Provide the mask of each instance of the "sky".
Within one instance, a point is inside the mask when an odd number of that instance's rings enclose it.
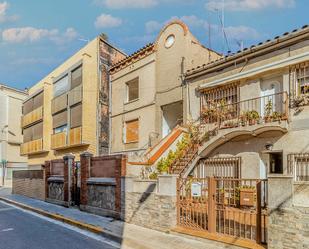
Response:
[[[309,0],[152,0],[26,0],[0,0],[0,83],[21,89],[32,86],[81,48],[101,33],[107,34],[110,42],[128,54],[132,53],[150,42],[154,41],[160,30],[165,24],[174,19],[180,19],[188,25],[191,31],[203,45],[225,54],[229,51],[238,51],[242,46],[247,47],[300,27],[309,23]]]

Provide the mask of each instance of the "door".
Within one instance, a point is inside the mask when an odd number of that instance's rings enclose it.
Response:
[[[73,183],[72,190],[72,205],[80,206],[80,185],[81,181],[80,174],[80,162],[74,162],[73,165],[73,174],[72,185]]]
[[[260,114],[261,112],[261,117],[265,117],[263,116],[271,114],[276,111],[280,112],[281,107],[279,101],[278,100],[279,94],[278,96],[275,94],[280,92],[280,82],[278,81],[264,81],[266,82],[261,82],[261,107]]]

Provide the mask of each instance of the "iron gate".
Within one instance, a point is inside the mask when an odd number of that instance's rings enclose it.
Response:
[[[253,241],[259,244],[267,243],[267,215],[266,211],[267,189],[267,180],[255,179],[242,179],[220,178],[209,177],[207,178],[196,178],[182,178],[178,179],[177,188],[177,222],[179,226],[190,229],[227,236]]]
[[[74,162],[72,165],[72,178],[71,195],[72,199],[71,201],[71,205],[75,205],[79,206],[80,204],[80,187],[81,183],[80,172],[80,162]]]

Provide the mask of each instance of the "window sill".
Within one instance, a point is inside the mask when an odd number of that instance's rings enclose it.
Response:
[[[139,101],[139,98],[129,101],[125,102],[124,105],[126,105]]]
[[[130,142],[124,142],[125,145],[132,144],[136,144],[140,141],[134,141]]]

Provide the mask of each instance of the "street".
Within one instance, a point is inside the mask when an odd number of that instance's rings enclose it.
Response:
[[[50,249],[59,248],[63,249],[67,248],[74,249],[113,249],[118,248],[116,243],[106,240],[102,237],[77,229],[59,222],[55,222],[47,218],[35,215],[27,211],[24,211],[7,204],[0,202],[0,249]]]

